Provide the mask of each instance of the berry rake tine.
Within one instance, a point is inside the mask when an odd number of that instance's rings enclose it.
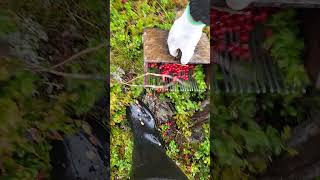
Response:
[[[193,78],[191,74],[194,72],[190,71],[187,75],[189,80],[188,83],[188,87],[189,91],[194,91],[193,86],[192,88],[192,84]]]
[[[259,56],[258,54],[257,56],[256,45],[254,41],[254,34],[252,34],[252,38],[253,37],[251,40],[252,44],[252,52],[253,60],[252,58],[255,68],[256,66],[255,75],[256,80],[257,84],[257,92],[259,95],[262,91],[262,85],[260,79],[261,75],[260,77],[260,70],[258,69],[259,65],[258,64],[257,59]]]
[[[220,66],[220,68],[223,73],[223,76],[224,86],[225,84],[224,88],[226,92],[230,92],[229,83],[228,77],[224,67],[222,66],[224,65]],[[219,54],[218,56],[218,60],[217,58],[219,64],[221,65],[224,60],[222,56],[222,55]]]
[[[259,50],[260,50],[259,46],[260,48],[259,42],[257,42],[257,40],[259,36],[258,32],[258,28],[253,31],[253,38],[252,40],[254,45],[253,48],[253,52],[255,56],[254,55],[254,60],[256,64],[257,76],[259,78],[258,81],[262,90],[262,93],[266,93],[266,88],[264,78],[263,70],[261,64],[261,56],[262,56]]]
[[[272,78],[273,78],[276,85],[277,92],[280,93],[282,93],[280,92],[284,89],[287,89],[284,84],[282,81],[282,83],[280,82],[282,78],[279,71],[277,70],[279,69],[275,69],[275,65],[272,61],[272,60],[271,56],[269,60],[268,59],[269,69],[271,69],[271,73],[270,73]],[[282,89],[280,86],[281,83]]]
[[[264,80],[266,83],[267,87],[272,94],[275,90],[274,87],[275,81],[272,81],[271,75],[272,73],[270,72],[266,62],[267,59],[266,58],[267,54],[265,52],[262,48],[259,48],[259,54],[261,54],[260,58],[261,64],[261,66],[263,70],[264,76]],[[256,36],[257,37],[256,42],[256,46],[258,47],[262,47],[262,42],[264,42],[263,31],[263,27],[264,26],[260,25],[258,26],[259,30],[255,32],[258,32]]]
[[[216,65],[212,65],[211,67],[213,72],[213,79],[212,79],[214,86],[214,91],[215,93],[219,93],[220,92],[220,88],[218,82],[217,75],[217,71],[216,73],[217,69],[217,66]]]
[[[267,77],[267,81],[269,85],[269,89],[271,93],[274,93],[275,91],[274,84],[274,80],[273,82],[270,75],[271,73],[270,74],[269,69],[267,65],[267,58],[265,54],[262,56],[263,66],[263,68],[265,73]]]
[[[192,91],[196,91],[195,90],[199,88],[197,87],[195,82],[193,78],[191,81],[191,83]],[[192,78],[191,75],[190,78]]]
[[[194,91],[193,87],[192,89],[192,84],[191,84],[193,79],[191,75],[189,74],[193,73],[191,71],[188,75],[187,73],[188,79],[190,79],[188,83],[189,92],[190,91]]]
[[[232,70],[229,72],[231,84],[232,90],[233,93],[237,92],[237,87],[234,79],[233,78],[233,74]],[[230,43],[234,42],[233,39],[232,33],[228,32],[226,38],[226,42],[224,43]],[[233,56],[229,53],[225,53],[224,55],[227,60],[232,63],[232,60]],[[226,67],[226,63],[225,62],[227,61],[223,61],[225,67]]]
[[[265,75],[267,80],[266,81],[268,82],[268,86],[267,86],[270,92],[273,93],[275,90],[274,86],[275,86],[270,74],[271,74],[267,65],[267,61],[266,63],[267,59],[268,61],[267,56],[265,52],[262,52],[261,60],[262,62],[262,66],[264,71],[263,71]]]
[[[241,94],[243,93],[243,90],[242,85],[246,82],[242,80],[236,76],[234,76],[236,83],[237,81],[238,86],[237,86]],[[237,36],[235,32],[230,32],[231,36],[231,41],[234,42],[239,42],[239,38]],[[235,62],[233,61],[239,61],[239,57],[232,56],[230,57],[232,57],[231,60],[231,61]]]
[[[181,85],[182,91],[186,91],[185,86],[185,82],[183,82],[182,87]],[[180,76],[183,76],[183,73],[181,71]]]
[[[253,65],[256,66],[257,66],[255,53],[255,48],[254,50],[255,45],[251,37],[251,40],[249,41],[250,45],[252,48],[251,47],[252,52],[251,63],[255,64]],[[260,94],[260,89],[258,80],[257,76],[258,77],[257,71],[255,69],[254,76],[255,80],[254,78],[255,89],[257,90],[255,90],[257,94]],[[252,37],[252,35],[250,36]]]
[[[263,72],[264,72],[265,76],[268,86],[267,86],[270,92],[273,93],[275,90],[274,86],[276,86],[276,83],[274,79],[273,81],[271,75],[272,73],[269,69],[268,62],[265,61],[268,61],[266,52],[260,48],[261,60]],[[260,33],[257,40],[256,39],[257,43],[258,46],[262,46],[261,42],[265,41],[264,40],[263,35]]]

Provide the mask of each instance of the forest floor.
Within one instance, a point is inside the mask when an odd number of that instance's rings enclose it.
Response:
[[[157,27],[162,29],[169,30],[175,19],[179,10],[183,10],[186,5],[186,1],[127,1],[123,2],[115,0],[111,2],[111,100],[111,179],[128,179],[132,165],[131,156],[133,145],[131,131],[126,118],[125,111],[126,106],[136,99],[140,99],[145,102],[155,116],[158,128],[165,143],[164,147],[167,153],[190,179],[208,179],[210,171],[210,162],[209,121],[208,117],[203,122],[193,126],[196,120],[192,119],[193,115],[204,108],[203,102],[209,98],[206,94],[206,91],[200,92],[166,92],[160,93],[153,90],[146,90],[140,87],[125,86],[122,82],[127,82],[134,78],[144,74],[143,65],[142,32],[144,28],[151,27]],[[203,69],[200,65],[195,74],[200,77],[198,83],[204,83],[204,78]],[[143,85],[143,78],[137,80],[133,83]],[[120,96],[124,91],[125,95]]]

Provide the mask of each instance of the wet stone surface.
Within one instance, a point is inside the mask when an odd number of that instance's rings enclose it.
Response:
[[[174,114],[174,112],[169,102],[165,100],[160,100],[157,96],[153,95],[148,95],[148,94],[144,96],[143,101],[148,107],[153,114],[155,118],[158,122],[160,124],[165,123],[169,120],[171,119]]]

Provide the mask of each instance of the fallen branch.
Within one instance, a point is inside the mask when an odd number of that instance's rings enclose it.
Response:
[[[90,80],[106,80],[106,77],[101,76],[97,75],[80,74],[76,73],[67,73],[53,70],[47,69],[48,70],[43,70],[43,72],[47,72],[55,75],[71,78],[77,79]]]
[[[167,85],[158,86],[154,85],[139,85],[133,84],[123,83],[124,82],[120,83],[131,87],[142,87],[146,88],[161,89],[167,89],[171,86],[175,85],[176,83],[177,82],[172,82],[167,84]]]
[[[171,86],[175,85],[176,83],[183,84],[183,82],[182,81],[178,79],[169,83],[168,84],[159,86],[155,85],[145,85],[129,84],[132,82],[138,79],[148,76],[152,76],[161,77],[165,78],[174,79],[174,77],[170,75],[161,74],[151,73],[146,73],[144,74],[134,78],[127,82],[118,82],[124,85],[126,85],[132,87],[142,87],[146,88],[161,89],[167,89]]]
[[[59,76],[70,78],[76,79],[91,80],[105,80],[108,78],[101,76],[103,75],[91,75],[85,74],[71,73],[67,73],[58,71],[43,67],[39,65],[35,64],[31,63],[33,64],[29,64],[26,66],[30,69],[29,70],[37,72],[43,72],[53,74]]]
[[[151,75],[149,76],[163,77],[171,79],[174,79],[174,77],[170,75],[161,74],[151,73],[146,73],[144,74],[134,78],[127,82],[128,83],[130,83],[134,81],[143,77],[147,76]],[[184,83],[180,80],[178,79],[177,79],[176,81],[182,84]]]
[[[54,65],[48,69],[54,69],[63,65],[69,62],[82,56],[83,55],[96,51],[104,47],[107,47],[107,43],[103,43],[97,46],[92,48],[88,48],[81,51],[80,52],[73,55],[67,59],[55,65]]]

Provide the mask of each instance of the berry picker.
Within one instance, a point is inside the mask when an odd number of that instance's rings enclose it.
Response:
[[[204,65],[206,64],[210,64],[210,43],[208,38],[204,32],[195,50],[195,52],[189,64],[185,65],[180,64],[180,59],[174,57],[169,54],[168,46],[167,43],[168,31],[163,30],[155,28],[145,28],[143,35],[144,57],[144,64],[145,72],[148,73],[159,74],[159,76],[146,76],[145,81],[145,85],[163,86],[160,88],[155,88],[159,91],[197,91],[202,90],[198,88],[196,83],[192,76],[192,73],[195,66],[200,64]]]

